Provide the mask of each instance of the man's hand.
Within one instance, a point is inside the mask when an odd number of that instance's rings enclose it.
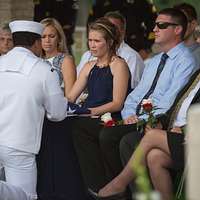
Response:
[[[136,115],[132,115],[134,116],[131,116],[125,119],[124,122],[125,125],[132,124],[134,124],[138,122],[139,121],[137,116]]]

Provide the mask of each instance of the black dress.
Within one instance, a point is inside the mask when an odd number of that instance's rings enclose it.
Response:
[[[184,134],[180,134],[171,132],[167,132],[167,139],[169,148],[171,155],[171,157],[173,161],[173,169],[178,171],[184,169]]]
[[[112,102],[113,98],[113,76],[111,71],[110,66],[100,67],[96,65],[91,69],[91,70],[88,76],[87,87],[88,92],[88,96],[86,100],[83,105],[83,107],[87,108],[91,108],[103,105],[107,103]],[[121,112],[119,111],[120,112],[111,113],[113,118],[116,119],[121,119]],[[127,96],[131,91],[131,78],[129,77],[128,89],[127,90]]]
[[[71,119],[67,118],[60,122],[53,122],[45,118],[43,127],[41,148],[39,153],[37,157],[38,175],[37,190],[39,199],[44,200],[82,200],[86,199],[85,196],[84,187],[82,182],[80,170],[77,158],[74,150],[73,143],[71,136]],[[57,67],[61,66],[61,63],[64,57],[59,56],[61,57],[54,59],[54,66],[57,62]],[[61,75],[58,69],[52,67],[58,72],[60,79],[62,79]]]

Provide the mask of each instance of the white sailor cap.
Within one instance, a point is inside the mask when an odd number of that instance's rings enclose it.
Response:
[[[20,20],[17,20],[10,22],[9,25],[10,28],[12,33],[17,32],[25,32],[38,33],[36,34],[42,35],[42,34],[44,27],[41,23],[36,22],[32,21]]]

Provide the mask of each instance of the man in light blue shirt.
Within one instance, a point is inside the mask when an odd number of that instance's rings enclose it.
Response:
[[[159,108],[155,110],[155,115],[159,114],[164,113],[169,109],[173,102],[177,94],[187,81],[191,74],[194,72],[196,65],[192,55],[182,42],[177,45],[168,51],[167,54],[169,57],[166,62],[165,66],[158,80],[154,91],[149,97],[153,100],[153,105]],[[163,52],[158,55],[154,56],[149,62],[145,68],[141,80],[138,85],[127,98],[124,105],[122,112],[123,119],[125,120],[126,124],[134,123],[135,121],[131,121],[133,115],[137,122],[138,115],[136,117],[136,110],[137,106],[143,98],[149,89],[154,78]]]
[[[124,104],[124,107],[122,111],[122,116],[124,121],[124,125],[110,127],[106,127],[101,131],[100,138],[100,148],[105,166],[108,176],[108,180],[110,180],[114,177],[121,171],[122,167],[119,154],[119,144],[122,137],[126,137],[127,134],[131,132],[135,132],[137,127],[136,124],[138,121],[139,117],[145,118],[145,116],[139,116],[136,113],[138,105],[140,104],[144,97],[147,98],[151,98],[154,106],[158,108],[155,112],[156,115],[166,113],[166,111],[170,109],[177,95],[187,82],[191,76],[198,68],[195,60],[189,49],[184,45],[183,40],[187,25],[187,17],[180,11],[173,8],[167,8],[160,12],[156,20],[154,29],[155,37],[155,42],[159,45],[162,52],[151,59],[145,67],[141,80],[137,86],[128,96]],[[148,97],[146,95],[152,87],[155,78],[159,67],[161,58],[164,53],[166,53],[168,57],[153,90]],[[141,134],[133,133],[130,143],[137,143],[141,138]]]

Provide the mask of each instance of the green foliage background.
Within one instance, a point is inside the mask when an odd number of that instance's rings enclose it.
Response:
[[[188,3],[194,6],[195,7],[198,14],[198,18],[200,19],[200,0],[183,0],[185,1],[181,0],[153,0],[153,2],[155,5],[158,11],[161,9],[168,7],[172,7],[174,5],[178,3],[184,3],[182,2]]]

